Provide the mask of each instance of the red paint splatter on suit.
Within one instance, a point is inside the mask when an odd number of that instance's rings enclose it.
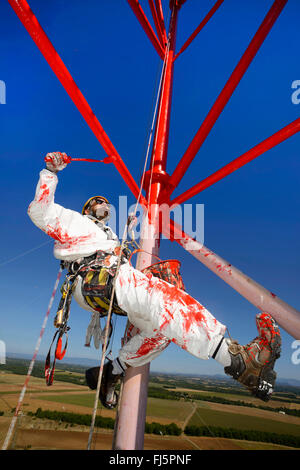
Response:
[[[90,240],[94,235],[95,234],[91,234],[84,236],[69,236],[67,232],[63,231],[62,227],[61,227],[58,219],[57,218],[55,227],[48,225],[46,231],[47,235],[51,236],[53,238],[66,249],[71,248],[76,245],[84,243]]]
[[[192,326],[197,326],[205,331],[210,340],[210,336],[208,332],[209,327],[205,315],[206,309],[197,301],[185,292],[166,282],[151,275],[146,278],[137,276],[133,273],[134,286],[136,287],[143,286],[150,294],[154,288],[163,293],[163,299],[164,303],[163,308],[163,312],[159,312],[163,321],[160,326],[161,331],[167,327],[174,318],[175,311],[180,313],[182,320],[183,335],[185,336],[188,333]],[[214,323],[216,324],[216,319]]]
[[[164,321],[160,326],[160,330],[163,330],[165,326],[166,326],[171,322],[169,321],[174,320],[174,316],[172,314],[170,310],[165,307],[165,311],[162,314],[162,318],[163,316]]]
[[[161,281],[159,284],[159,290],[163,292],[164,296],[165,306],[166,304],[165,311],[168,315],[168,324],[174,316],[170,312],[170,310],[174,310],[174,304],[176,309],[178,309],[181,315],[183,324],[182,323],[184,333],[187,334],[192,326],[195,325],[202,327],[204,323],[206,328],[206,332],[208,327],[207,322],[205,316],[205,308],[188,294],[165,282]],[[161,328],[167,324],[166,320],[165,322],[161,327]]]
[[[37,202],[42,202],[47,203],[48,201],[49,193],[49,189],[46,184],[44,184],[40,186],[40,188],[42,191],[42,192]]]
[[[136,353],[136,356],[132,357],[131,359],[139,358],[148,354],[152,351],[153,351],[158,347],[160,346],[162,340],[164,345],[166,341],[165,337],[161,335],[157,335],[156,337],[149,338],[145,338],[145,339],[140,347]],[[167,342],[169,343],[172,341],[170,340]]]

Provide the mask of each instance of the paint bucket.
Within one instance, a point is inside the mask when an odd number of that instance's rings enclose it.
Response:
[[[155,276],[175,286],[180,289],[185,290],[184,284],[182,278],[180,274],[180,269],[181,263],[177,260],[166,260],[151,265],[141,271],[145,274],[150,273]]]

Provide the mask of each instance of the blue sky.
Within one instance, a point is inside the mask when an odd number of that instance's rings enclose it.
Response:
[[[44,167],[43,158],[47,152],[61,150],[74,157],[104,158],[105,153],[7,2],[1,2],[0,79],[6,83],[6,104],[0,104],[1,183],[3,215],[1,219],[1,314],[0,337],[9,352],[32,354],[37,340],[59,266],[52,254],[52,241],[32,224],[27,215],[27,208],[34,195],[39,172]],[[140,177],[152,115],[154,93],[161,62],[125,0],[75,1],[54,0],[50,3],[30,0],[31,7],[116,148],[137,181]],[[299,153],[300,135],[296,135],[188,201],[205,205],[205,245],[296,308],[300,310],[299,291]],[[292,103],[292,81],[300,80],[299,59],[299,1],[290,0],[174,194],[179,194],[289,123],[299,117],[300,106]],[[269,0],[226,0],[219,11],[175,64],[174,92],[167,172],[172,172],[273,2]],[[175,243],[162,241],[161,257],[181,259],[184,282],[189,293],[206,306],[220,321],[228,326],[231,336],[246,344],[256,335],[255,316],[257,309]],[[55,201],[77,211],[92,194],[105,194],[116,207],[119,195],[127,195],[129,204],[134,204],[134,198],[113,166],[78,162],[70,165],[60,175]],[[152,370],[187,372],[196,374],[222,373],[222,367],[213,361],[200,361],[172,344],[152,365]],[[99,358],[99,351],[83,347],[90,314],[81,310],[74,301],[71,312],[68,356]],[[215,2],[210,0],[188,0],[179,13],[177,51]],[[293,338],[282,330],[283,352],[277,366],[279,377],[300,378],[300,366],[291,362]],[[54,332],[53,319],[58,300],[57,295],[40,350],[46,354]],[[113,349],[116,355],[125,323],[123,318],[117,318]],[[164,1],[164,12],[168,18],[168,2]],[[148,2],[143,1],[143,6],[149,17]]]

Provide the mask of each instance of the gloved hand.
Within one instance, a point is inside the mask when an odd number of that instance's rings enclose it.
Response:
[[[67,156],[66,153],[56,152],[52,152],[54,153],[48,153],[45,158],[46,166],[47,169],[55,173],[64,169],[71,161],[70,157]]]

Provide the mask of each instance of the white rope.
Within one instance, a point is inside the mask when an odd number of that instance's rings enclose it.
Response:
[[[22,257],[27,255],[27,254],[31,253],[36,250],[50,243],[52,241],[46,241],[41,244],[26,251],[6,261],[0,263],[0,267],[4,266]]]
[[[17,422],[22,404],[27,388],[39,349],[41,342],[46,326],[47,322],[57,289],[60,279],[63,268],[60,266],[58,274],[51,297],[49,303],[48,307],[42,326],[39,337],[37,341],[34,353],[30,364],[28,370],[25,382],[21,391],[15,413],[12,419],[3,445],[2,450],[7,450],[14,430]]]

